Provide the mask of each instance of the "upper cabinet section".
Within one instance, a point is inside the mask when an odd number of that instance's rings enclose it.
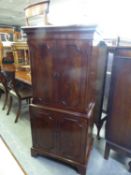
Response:
[[[102,37],[101,33],[99,29],[96,25],[89,25],[91,26],[85,25],[67,25],[63,26],[57,25],[47,25],[49,26],[37,27],[39,26],[34,27],[30,26],[31,27],[22,27],[23,30],[28,34],[29,34],[28,38],[29,40],[31,35],[31,39],[36,39],[42,40],[44,36],[44,39],[48,38],[49,39],[67,39],[65,40],[73,39],[77,39],[82,38],[80,39],[85,39],[92,42],[96,45],[101,41],[102,41]]]
[[[95,40],[95,36],[100,34],[97,31],[95,26],[52,26],[48,27],[32,27],[24,28],[24,30],[27,34],[27,39],[29,48],[31,63],[32,80],[33,90],[34,103],[43,104],[60,108],[64,109],[68,109],[73,111],[86,112],[89,103],[94,103],[95,99],[96,87],[99,83],[98,76],[98,65],[105,63],[105,57],[100,55],[99,46],[92,46]],[[97,37],[97,43],[100,43],[101,39],[100,41]]]

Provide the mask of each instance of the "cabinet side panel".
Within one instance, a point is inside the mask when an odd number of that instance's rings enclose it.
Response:
[[[109,104],[109,113],[107,123],[106,137],[107,139],[108,140],[122,146],[123,147],[127,148],[131,148],[131,109],[130,111],[131,105],[131,58],[121,57],[115,57],[114,60],[112,76],[111,87],[110,97]]]

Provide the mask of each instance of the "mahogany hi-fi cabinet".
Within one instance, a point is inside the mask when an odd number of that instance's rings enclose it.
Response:
[[[86,167],[93,141],[92,136],[92,128],[95,116],[99,116],[100,114],[101,99],[106,61],[106,47],[102,40],[100,35],[97,31],[95,26],[47,26],[45,27],[27,27],[23,28],[27,36],[31,62],[31,69],[33,93],[33,104],[30,105],[30,114],[32,134],[33,145],[31,149],[31,153],[33,156],[40,155],[45,155],[65,162],[77,168],[82,175],[86,175]]]

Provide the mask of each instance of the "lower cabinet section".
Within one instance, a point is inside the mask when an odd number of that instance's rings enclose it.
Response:
[[[86,166],[90,150],[92,145],[92,142],[91,133],[88,132],[91,130],[90,126],[90,122],[88,118],[86,117],[79,117],[80,113],[75,113],[67,111],[59,110],[52,108],[34,105],[30,105],[30,115],[31,121],[32,135],[33,145],[31,150],[32,154],[32,156],[40,155],[44,155],[55,158],[59,160],[61,160],[74,166],[79,170],[82,175],[86,175]]]

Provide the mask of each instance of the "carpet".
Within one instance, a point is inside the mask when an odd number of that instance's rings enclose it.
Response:
[[[27,175],[27,174],[22,167],[16,158],[13,154],[8,146],[2,137],[0,135],[0,164],[3,166],[0,166],[0,175],[10,175],[8,174],[15,175]]]

